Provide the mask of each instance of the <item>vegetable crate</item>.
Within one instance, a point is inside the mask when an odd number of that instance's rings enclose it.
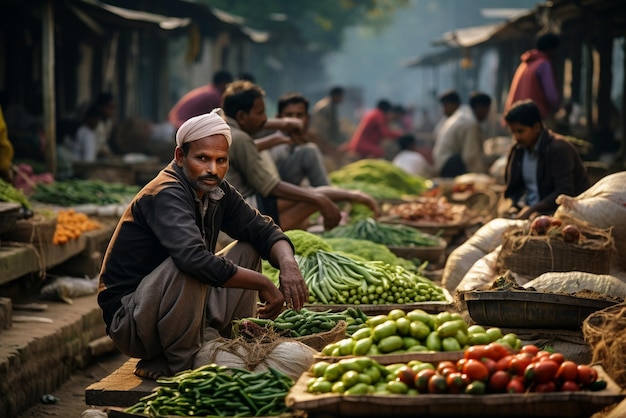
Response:
[[[311,415],[326,414],[345,417],[352,416],[387,417],[391,416],[466,417],[573,417],[587,418],[606,407],[620,402],[626,396],[621,389],[607,374],[601,367],[596,365],[598,376],[607,381],[607,389],[595,392],[586,391],[570,392],[473,395],[465,394],[420,394],[416,396],[406,395],[363,395],[313,394],[306,392],[307,382],[312,376],[309,372],[304,373],[289,393],[286,399],[287,406],[297,410],[304,410]]]
[[[10,231],[14,228],[16,223],[20,216],[21,205],[17,203],[5,202],[0,202],[0,234]]]
[[[498,258],[497,265],[502,271],[510,270],[521,275],[534,278],[544,273],[549,272],[579,271],[597,274],[608,274],[610,269],[613,238],[608,234],[595,236],[590,235],[583,241],[579,243],[571,243],[550,237],[538,237],[529,235],[525,228],[514,227],[503,234],[503,244]]]
[[[580,329],[585,318],[594,312],[616,304],[609,300],[585,298],[568,295],[531,291],[504,290],[506,291],[475,291],[465,292],[460,295],[467,306],[468,312],[474,322],[483,325],[512,328]]]

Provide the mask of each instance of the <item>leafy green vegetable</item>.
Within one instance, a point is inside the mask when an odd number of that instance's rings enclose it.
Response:
[[[331,247],[320,237],[316,235],[303,230],[294,230],[289,230],[284,232],[292,242],[295,248],[295,255],[306,256],[320,250],[331,251]]]
[[[421,177],[410,175],[389,161],[382,159],[362,159],[347,165],[330,173],[329,177],[332,183],[341,187],[350,188],[347,186],[356,182],[372,185],[377,185],[382,191],[386,188],[391,195],[391,191],[396,192],[400,195],[421,195],[427,188],[427,180]],[[359,189],[367,193],[369,192],[365,189]]]

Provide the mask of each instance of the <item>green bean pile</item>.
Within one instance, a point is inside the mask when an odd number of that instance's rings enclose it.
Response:
[[[434,246],[439,245],[439,241],[436,236],[422,232],[415,228],[400,224],[394,225],[380,223],[371,218],[365,218],[349,224],[339,226],[322,234],[326,238],[336,238],[343,237],[367,240],[379,244],[390,246],[402,247],[423,246]]]
[[[126,413],[141,413],[153,417],[168,415],[179,416],[270,416],[279,415],[286,411],[285,398],[294,382],[290,377],[271,367],[268,371],[256,373],[247,370],[211,364],[196,369],[181,372],[172,377],[157,379],[158,386],[151,394],[144,397],[136,404],[126,409]]]

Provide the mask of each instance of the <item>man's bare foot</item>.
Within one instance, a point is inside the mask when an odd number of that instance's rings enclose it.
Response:
[[[170,376],[171,374],[165,358],[160,357],[148,360],[146,359],[142,359],[138,362],[136,367],[133,373],[138,376],[143,378],[155,380],[161,377],[166,376]]]

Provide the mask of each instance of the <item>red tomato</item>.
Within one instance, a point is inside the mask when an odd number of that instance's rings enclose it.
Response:
[[[458,370],[455,368],[449,367],[447,367],[443,369],[438,373],[446,377],[452,373],[458,373]]]
[[[514,356],[511,360],[509,364],[509,369],[512,374],[523,376],[527,367],[527,366],[531,364],[531,357],[522,353]]]
[[[416,374],[410,366],[404,365],[395,371],[396,379],[404,383],[409,387],[413,386]]]
[[[519,376],[517,376],[512,378],[509,382],[506,387],[506,392],[509,393],[524,393],[526,390],[525,383],[524,385],[523,377]]]
[[[571,361],[565,361],[560,364],[559,368],[556,375],[557,380],[561,382],[570,381],[576,381],[578,377],[578,366],[575,362]]]
[[[537,354],[539,352],[539,348],[536,346],[531,344],[529,345],[524,345],[520,350],[521,353],[529,353],[533,355],[533,356]]]
[[[446,378],[440,374],[436,374],[431,376],[428,382],[428,392],[432,394],[441,394],[447,392],[447,387]]]
[[[419,392],[424,393],[428,393],[428,384],[429,380],[433,375],[437,374],[435,370],[429,369],[424,369],[417,373],[414,380],[414,386]]]
[[[563,382],[560,389],[562,391],[580,391],[580,387],[578,383],[575,381],[568,380]]]
[[[561,364],[565,361],[565,358],[563,354],[561,353],[556,352],[552,354],[547,358],[556,362],[560,365]]]
[[[501,393],[505,392],[508,385],[511,379],[510,375],[508,372],[501,370],[497,371],[490,377],[488,385],[489,390],[494,393]]]
[[[535,363],[533,363],[526,368],[524,375],[527,381],[531,381],[540,384],[549,382],[554,380],[557,372],[560,366],[555,362],[550,360],[546,360]]]
[[[486,346],[487,356],[488,357],[496,361],[497,361],[511,354],[508,348],[501,344],[496,342],[492,342]]]
[[[544,359],[548,359],[551,354],[549,351],[541,350],[535,355],[535,361],[540,361]]]
[[[444,369],[451,368],[456,370],[456,365],[454,362],[450,361],[440,361],[437,365],[436,370],[438,373],[443,374],[442,372]]]
[[[583,388],[590,385],[597,380],[598,375],[596,370],[587,365],[578,365],[577,367],[578,377],[578,381]]]
[[[463,368],[468,359],[464,358],[460,358],[456,363],[456,367],[459,372],[462,372],[463,370]]]
[[[464,358],[469,360],[470,359],[482,360],[482,358],[487,357],[487,350],[485,345],[474,345],[476,346],[471,346],[466,349],[464,354]]]
[[[487,381],[489,377],[489,371],[486,365],[479,360],[475,359],[469,359],[463,368],[463,373],[467,374],[471,380]]]
[[[465,388],[471,381],[467,375],[459,372],[454,372],[456,373],[451,373],[446,376],[446,382],[449,392],[453,394],[457,394],[462,392]]]
[[[543,393],[548,392],[554,392],[556,389],[556,385],[554,381],[546,381],[548,382],[538,383],[535,387],[534,385],[533,391],[535,392],[539,392]]]
[[[499,370],[507,370],[509,369],[509,365],[514,356],[514,355],[511,354],[504,357],[497,361],[496,365],[496,369]]]
[[[496,361],[491,358],[487,357],[484,357],[481,361],[487,368],[489,372],[489,375],[491,375],[497,371],[497,365]]]

